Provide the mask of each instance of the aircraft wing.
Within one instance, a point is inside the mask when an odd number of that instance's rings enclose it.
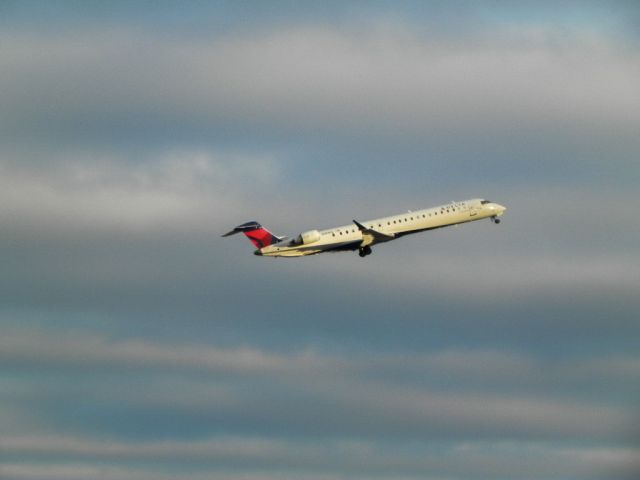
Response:
[[[358,228],[362,232],[363,238],[362,246],[366,246],[371,245],[376,243],[380,243],[392,240],[396,237],[395,236],[386,234],[378,231],[374,229],[368,228],[360,223],[354,219],[353,222]]]

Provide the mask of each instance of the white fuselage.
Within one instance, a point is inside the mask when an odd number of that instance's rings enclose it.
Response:
[[[328,251],[355,250],[392,240],[408,234],[414,233],[487,218],[495,218],[502,215],[506,208],[496,203],[481,199],[471,199],[422,210],[414,211],[361,222],[360,225],[368,230],[361,229],[355,222],[351,224],[322,230],[313,230],[305,233],[295,239],[286,239],[255,251],[257,255],[276,257],[290,257],[310,255]]]

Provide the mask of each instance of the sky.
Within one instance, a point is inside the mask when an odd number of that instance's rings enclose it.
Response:
[[[640,229],[637,218],[640,172],[640,10],[635,2],[615,1],[174,2],[4,1],[0,3],[0,476],[4,480],[360,480],[630,480],[640,477]],[[487,220],[412,236],[379,246],[365,259],[348,252],[293,259],[258,258],[246,238],[219,236],[235,226],[254,219],[281,236],[480,196],[508,207],[499,227]]]

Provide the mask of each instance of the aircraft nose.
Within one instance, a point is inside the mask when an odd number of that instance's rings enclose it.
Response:
[[[261,251],[260,250],[256,250],[252,253],[254,253],[254,255],[261,256],[263,255]]]
[[[488,208],[492,213],[493,216],[500,216],[506,211],[506,207],[497,203],[493,202],[491,202],[488,206]]]

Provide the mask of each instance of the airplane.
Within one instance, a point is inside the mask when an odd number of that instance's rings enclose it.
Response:
[[[222,238],[242,232],[256,246],[255,255],[269,257],[299,257],[327,252],[350,251],[358,251],[360,257],[366,257],[372,253],[372,246],[399,238],[406,235],[489,218],[495,224],[501,223],[499,218],[506,211],[506,207],[486,199],[471,199],[451,203],[424,210],[414,211],[361,222],[354,220],[352,224],[321,230],[309,230],[292,239],[274,235],[255,221],[245,223],[222,235]]]

